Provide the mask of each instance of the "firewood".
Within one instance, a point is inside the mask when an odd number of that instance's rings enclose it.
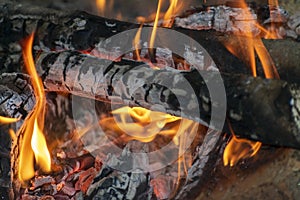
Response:
[[[0,71],[10,72],[20,70],[21,54],[20,41],[32,32],[36,32],[36,42],[35,49],[44,51],[55,50],[68,50],[89,51],[93,49],[102,41],[116,34],[135,28],[139,28],[139,24],[130,23],[101,17],[78,11],[74,12],[69,11],[65,12],[25,5],[21,6],[10,3],[4,3],[0,5],[0,55],[1,53],[0,63],[3,67]],[[247,64],[227,51],[223,44],[225,42],[229,42],[236,46],[238,37],[233,35],[211,30],[192,30],[176,27],[171,28],[192,38],[205,48],[214,61],[221,72],[232,73],[246,73],[250,74],[250,69]],[[281,78],[289,82],[299,82],[299,78],[300,72],[298,62],[298,58],[300,55],[300,43],[290,39],[285,39],[281,40],[262,40],[273,58]],[[166,38],[157,34],[157,40],[164,41]],[[260,67],[258,74],[263,74]],[[259,60],[257,65],[260,66]],[[180,44],[184,47],[185,44]],[[281,50],[284,49],[284,54]]]
[[[25,118],[28,114],[33,108],[35,104],[35,99],[32,88],[30,84],[30,80],[29,76],[22,74],[12,73],[14,74],[2,74],[0,77],[0,114],[4,116],[16,118],[20,118],[20,120],[14,124],[10,126],[16,133],[23,123]],[[12,141],[12,147],[8,146],[7,148],[11,148],[10,158],[11,162],[11,168],[10,173],[12,180],[16,180],[18,162],[14,162],[18,160],[19,152],[19,148],[18,144],[21,144],[23,137],[16,136],[16,141]],[[13,185],[13,190],[18,192],[20,186],[18,181],[15,181]],[[8,134],[8,129],[0,135],[2,141],[5,134],[9,135]],[[7,165],[9,165],[9,161],[8,159]]]
[[[207,83],[221,84],[218,80],[219,73],[203,71],[200,75],[197,70],[185,71],[177,71],[165,69],[159,70],[153,70],[144,63],[125,60],[114,62],[70,51],[55,53],[43,53],[37,60],[37,67],[47,90],[52,91],[69,92],[76,95],[117,103],[121,103],[132,106],[139,106],[194,120],[217,130],[223,119],[216,119],[215,123],[210,124],[211,112],[213,108],[222,108],[226,103],[225,99],[212,100],[207,87]],[[263,142],[265,144],[284,146],[299,148],[300,144],[299,133],[299,86],[295,84],[290,84],[284,81],[258,78],[244,75],[236,75],[221,73],[226,92],[227,104],[227,116],[237,136]],[[191,87],[193,91],[188,91],[187,82]],[[228,130],[225,125],[224,131]],[[200,115],[196,110],[199,109]],[[271,126],[268,124],[277,124]]]

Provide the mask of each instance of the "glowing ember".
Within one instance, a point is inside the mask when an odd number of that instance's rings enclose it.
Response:
[[[28,116],[19,131],[21,133],[16,135],[23,134],[23,140],[20,148],[18,176],[19,180],[23,182],[28,180],[33,177],[35,172],[34,165],[34,156],[37,164],[43,172],[50,172],[51,168],[51,159],[50,154],[47,147],[46,140],[43,134],[44,124],[45,109],[46,103],[45,94],[42,82],[38,75],[36,71],[32,54],[32,47],[34,36],[34,34],[31,34],[30,37],[25,40],[25,48],[23,48],[23,57],[26,68],[28,72],[32,79],[32,84],[34,92],[36,99],[36,104],[32,112]]]
[[[117,134],[114,137],[114,141],[118,143],[119,142],[118,138],[121,138],[121,143],[136,140],[145,143],[149,143],[149,147],[152,146],[156,151],[157,144],[162,145],[166,143],[173,142],[178,147],[177,168],[178,175],[177,186],[179,186],[179,182],[183,172],[187,173],[187,169],[192,165],[192,157],[191,152],[185,150],[190,146],[191,137],[197,133],[199,124],[191,120],[185,119],[167,114],[162,112],[153,111],[139,107],[128,107],[126,106],[112,111],[113,117],[106,117],[100,120],[99,123],[105,132]],[[163,137],[165,139],[159,139],[159,137]]]
[[[262,40],[255,35],[252,30],[252,26],[260,27],[257,21],[252,22],[244,21],[244,28],[245,28],[243,37],[238,37],[238,45],[234,46],[229,44],[225,44],[226,48],[232,53],[238,57],[243,56],[243,58],[248,58],[249,65],[251,68],[253,76],[256,77],[257,73],[255,57],[255,53],[257,54],[262,64],[264,72],[266,78],[279,78],[279,76],[271,57],[268,52],[263,43]],[[232,166],[237,163],[241,159],[250,157],[256,154],[259,150],[261,146],[261,142],[253,142],[243,139],[238,139],[234,134],[233,130],[231,128],[231,132],[233,136],[226,148],[223,155],[223,160],[225,166],[229,164]],[[251,19],[251,14],[247,5],[245,1],[240,1],[240,7],[246,10],[244,19]]]

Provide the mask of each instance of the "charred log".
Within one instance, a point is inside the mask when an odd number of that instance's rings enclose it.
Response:
[[[63,13],[43,8],[30,7],[26,6],[19,6],[9,3],[5,3],[0,6],[1,13],[0,30],[1,57],[0,64],[3,65],[6,72],[20,70],[19,65],[21,57],[19,41],[32,32],[36,32],[36,45],[35,49],[44,51],[55,50],[70,50],[89,51],[95,48],[102,41],[112,36],[127,30],[140,27],[139,25],[100,17],[91,15],[84,12],[69,12]],[[181,28],[173,27],[173,30],[186,34],[195,40],[205,48],[216,64],[220,71],[227,73],[251,73],[247,64],[227,51],[223,44],[225,42],[230,42],[234,45],[238,45],[236,36],[210,30],[190,30]],[[274,60],[276,66],[282,79],[291,82],[299,82],[299,73],[298,58],[300,54],[300,44],[293,40],[263,40]],[[167,40],[158,34],[158,40],[162,41]],[[284,47],[286,53],[281,53]],[[258,74],[263,74],[261,69]],[[185,44],[180,44],[184,47]]]
[[[58,53],[43,53],[37,60],[37,67],[47,90],[54,91],[69,92],[73,94],[108,101],[114,103],[120,103],[143,107],[194,120],[217,129],[223,119],[215,119],[215,124],[210,124],[212,108],[220,109],[225,103],[226,99],[221,98],[213,102],[206,84],[223,84],[218,73],[205,71],[200,74],[197,70],[185,71],[177,71],[165,69],[159,70],[153,70],[144,63],[124,60],[115,62],[72,52],[62,52]],[[266,144],[299,148],[299,86],[278,80],[268,80],[242,75],[235,75],[222,73],[227,99],[227,117],[230,121],[237,136],[260,141]],[[192,93],[187,92],[187,82],[192,87]],[[269,124],[276,124],[276,126],[269,126]],[[200,114],[196,112],[199,108]]]
[[[5,197],[7,200],[8,196],[8,188],[12,187],[10,180],[14,180],[16,173],[17,162],[19,153],[19,148],[18,144],[22,143],[22,137],[16,136],[12,142],[12,145],[11,145],[8,132],[10,128],[16,132],[21,126],[25,118],[28,114],[33,108],[35,104],[35,99],[30,83],[30,79],[27,75],[19,74],[13,73],[15,74],[2,74],[0,77],[0,112],[1,116],[4,116],[16,118],[22,118],[14,124],[9,125],[1,126],[1,135],[0,135],[2,146],[1,144],[1,148],[7,148],[2,151],[3,153],[7,152],[9,157],[4,159],[1,154],[1,166],[4,162],[3,163],[3,159],[5,160],[5,167],[2,166],[2,173],[0,180],[7,180],[6,185],[2,182],[1,186],[5,186],[6,190],[0,193],[3,194],[7,193]],[[6,176],[10,173],[11,178]],[[19,187],[18,183],[13,186]],[[6,168],[11,166],[11,170]]]

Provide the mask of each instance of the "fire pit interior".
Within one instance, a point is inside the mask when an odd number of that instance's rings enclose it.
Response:
[[[0,8],[0,198],[5,199],[230,199],[297,199],[300,195],[300,42],[300,1],[217,0],[197,1],[158,0],[154,1],[129,0],[125,2],[120,0],[110,1],[101,0],[91,1],[13,1],[1,0]]]

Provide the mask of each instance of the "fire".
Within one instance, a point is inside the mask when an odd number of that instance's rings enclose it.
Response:
[[[112,12],[114,4],[114,0],[107,1],[105,0],[96,0],[96,5],[98,12],[99,15],[103,16],[107,16],[112,17],[112,13],[114,13],[117,11]],[[116,13],[118,14],[115,14],[114,18],[119,19],[119,20],[123,18],[122,17],[121,13]]]
[[[105,10],[106,4],[106,0],[96,0],[96,5],[98,9],[99,15],[102,15],[103,17]]]
[[[225,167],[226,166],[229,164],[231,167],[235,165],[240,159],[247,158],[254,156],[259,150],[262,144],[259,142],[255,142],[244,139],[240,139],[235,136],[231,126],[229,123],[229,127],[232,134],[233,135],[231,140],[227,145],[224,151],[223,158],[223,162]]]
[[[187,173],[187,169],[191,164],[191,156],[185,152],[189,138],[196,134],[198,130],[199,124],[191,120],[185,119],[167,114],[162,112],[152,111],[144,108],[138,107],[131,107],[125,106],[118,109],[112,110],[113,117],[107,117],[100,120],[99,123],[103,129],[109,132],[117,133],[116,140],[117,142],[120,137],[122,142],[126,142],[130,141],[135,140],[145,143],[155,142],[158,136],[162,136],[165,138],[169,138],[178,148],[178,158],[177,162],[178,166],[178,184],[180,179],[182,168],[183,166],[183,171]],[[161,142],[170,140],[158,140],[162,146]]]
[[[43,133],[44,125],[45,108],[46,104],[46,99],[44,90],[42,82],[38,75],[36,71],[32,54],[32,47],[34,36],[32,33],[24,42],[25,46],[23,49],[23,57],[26,69],[31,77],[32,79],[32,84],[34,92],[36,99],[36,104],[33,110],[27,117],[25,121],[19,131],[21,133],[16,135],[23,134],[23,140],[20,146],[18,177],[21,182],[27,181],[33,177],[35,172],[34,160],[43,172],[51,172],[51,159],[50,154],[48,150],[46,140]]]
[[[162,0],[159,0],[158,3],[156,15],[155,20],[153,25],[153,29],[151,35],[149,46],[149,49],[153,49],[156,36],[157,29],[159,17],[160,13]]]
[[[163,130],[164,127],[169,123],[175,122],[182,119],[179,117],[177,117],[167,114],[161,112],[151,111],[147,109],[139,107],[135,107],[131,108],[126,106],[112,111],[113,116],[120,116],[115,120],[117,129],[123,132],[128,133],[128,140],[138,140],[142,142],[149,142],[153,141],[155,137],[159,134],[170,135],[176,135],[176,130]],[[177,139],[174,139],[175,144],[179,145]]]
[[[170,0],[170,5],[168,9],[165,14],[164,18],[164,22],[163,26],[166,27],[171,28],[172,25],[174,21],[172,20],[172,16],[173,17],[181,10],[182,6],[182,4],[179,5],[178,0]]]
[[[255,27],[261,27],[257,21],[251,22],[245,21],[244,28],[244,33],[242,36],[238,37],[235,45],[227,43],[224,44],[225,46],[230,52],[238,57],[242,56],[245,60],[246,57],[252,72],[252,74],[255,78],[257,75],[257,71],[256,66],[255,55],[257,55],[262,65],[264,72],[266,78],[275,78],[279,79],[279,75],[276,69],[273,61],[267,50],[264,45],[261,39],[253,33],[252,28]],[[237,163],[240,159],[254,156],[259,150],[261,146],[261,142],[254,142],[243,139],[238,139],[235,135],[231,127],[230,128],[233,136],[226,147],[223,156],[223,161],[225,166],[229,165],[232,166]],[[244,18],[251,19],[251,14],[247,5],[245,1],[240,1],[240,7],[246,10]],[[272,1],[270,0],[270,4],[279,6],[278,5],[277,1]],[[268,30],[263,30],[266,32]],[[272,35],[271,33],[268,35]]]
[[[140,28],[138,30],[134,39],[133,44],[135,51],[135,55],[137,56],[136,60],[139,61],[141,61],[140,53],[139,49],[141,48],[140,43],[141,32],[142,30],[143,24],[141,24]]]
[[[0,116],[0,124],[7,124],[14,123],[20,120],[20,118],[13,118]]]

